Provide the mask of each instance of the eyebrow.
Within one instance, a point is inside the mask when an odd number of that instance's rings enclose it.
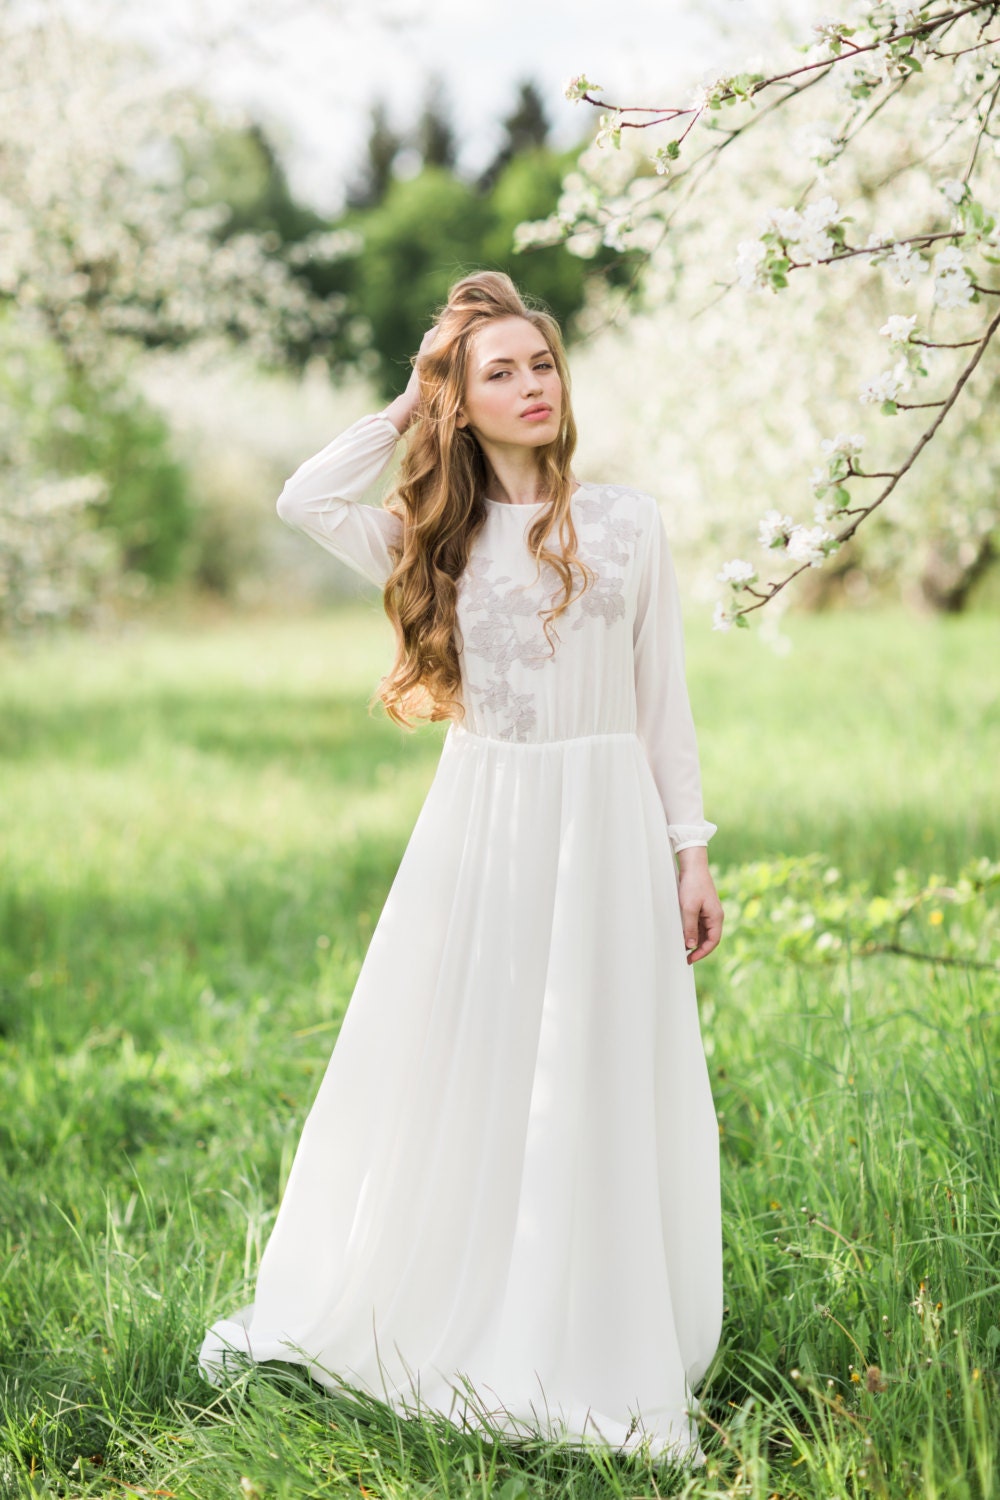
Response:
[[[480,368],[483,370],[494,364],[512,364],[516,362],[508,357],[498,357],[485,362]],[[534,360],[544,356],[551,357],[551,351],[547,348],[536,351],[530,358]]]

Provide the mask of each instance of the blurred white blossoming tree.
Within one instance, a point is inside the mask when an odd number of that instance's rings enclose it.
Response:
[[[92,508],[104,498],[108,484],[100,471],[79,472],[67,434],[92,412],[119,401],[137,348],[237,342],[264,363],[279,363],[286,348],[332,327],[342,310],[334,299],[316,300],[263,235],[224,233],[227,209],[192,203],[184,168],[218,125],[206,103],[170,85],[143,54],[73,28],[54,6],[41,5],[0,11],[0,343],[6,383],[29,399],[5,402],[0,424],[0,628],[28,629],[43,619],[78,616],[121,584],[123,558],[112,534],[95,531]]]
[[[684,105],[611,104],[585,75],[569,80],[566,95],[601,109],[596,135],[566,179],[554,214],[517,227],[517,249],[559,243],[585,258],[606,244],[626,253],[635,270],[627,295],[600,288],[587,314],[592,330],[620,323],[641,433],[680,512],[674,518],[682,541],[747,552],[712,570],[725,595],[715,605],[715,627],[742,626],[803,573],[902,579],[939,607],[960,608],[972,584],[996,555],[1000,455],[991,418],[998,383],[994,339],[1000,324],[1000,3],[901,5],[863,0],[849,17],[818,21],[810,38],[766,69],[760,61],[702,84]]]

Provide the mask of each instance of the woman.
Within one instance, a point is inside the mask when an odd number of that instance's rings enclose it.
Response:
[[[577,483],[569,470],[576,440],[565,351],[555,319],[525,304],[507,275],[485,271],[459,280],[419,353],[406,391],[379,414],[363,417],[292,475],[278,501],[278,514],[382,588],[398,649],[378,694],[394,720],[450,718],[439,764],[377,924],[321,1088],[307,1120],[250,1306],[214,1325],[202,1345],[202,1369],[215,1379],[228,1351],[301,1363],[333,1390],[341,1378],[406,1410],[422,1404],[465,1424],[586,1439],[701,1459],[689,1406],[718,1342],[722,1307],[717,1125],[699,1029],[692,967],[718,945],[723,915],[708,868],[697,746],[687,696],[677,584],[656,499],[625,485]],[[382,508],[358,504],[413,426],[395,493]]]

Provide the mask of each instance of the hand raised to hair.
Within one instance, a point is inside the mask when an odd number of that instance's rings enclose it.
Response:
[[[404,432],[411,422],[419,404],[420,390],[420,367],[421,361],[433,343],[439,331],[437,323],[424,333],[408,383],[403,393],[399,396],[386,408],[384,413],[397,428],[400,433]]]

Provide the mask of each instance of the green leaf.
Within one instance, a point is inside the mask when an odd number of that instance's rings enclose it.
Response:
[[[882,403],[880,410],[883,415],[889,416],[896,415],[898,410],[896,401],[887,400]]]
[[[523,1476],[513,1476],[508,1479],[497,1493],[497,1500],[530,1500],[530,1490],[526,1480]]]
[[[737,614],[734,618],[733,624],[738,628],[745,629],[749,629],[749,622],[745,614]]]

